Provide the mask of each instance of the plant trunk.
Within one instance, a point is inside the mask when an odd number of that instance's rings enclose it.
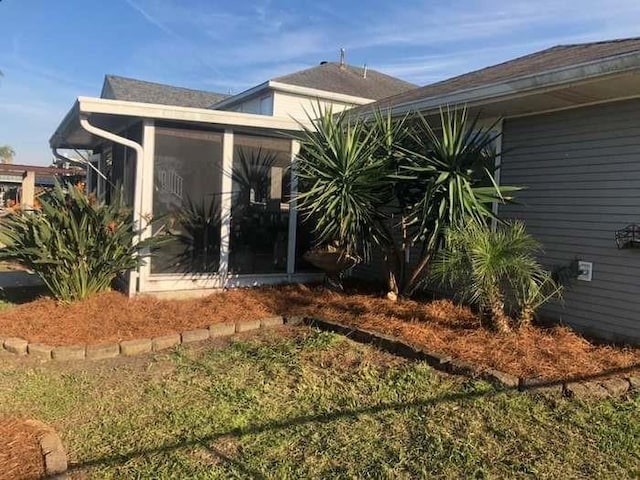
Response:
[[[523,308],[519,318],[519,327],[526,327],[530,326],[533,322],[534,318],[534,308],[526,304]]]
[[[489,300],[489,308],[494,326],[496,330],[502,333],[506,333],[511,331],[510,319],[504,310],[504,302],[502,296],[499,292],[491,292]]]

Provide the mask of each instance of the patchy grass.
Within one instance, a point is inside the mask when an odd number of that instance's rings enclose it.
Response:
[[[300,478],[638,478],[640,466],[640,397],[587,403],[497,390],[483,382],[441,375],[422,363],[408,362],[335,335],[305,329],[282,329],[232,339],[226,346],[209,343],[204,348],[178,349],[170,354],[67,366],[60,364],[37,365],[0,356],[0,410],[0,415],[24,415],[45,421],[58,428],[69,451],[75,478],[190,478],[198,479],[259,478],[295,479]]]

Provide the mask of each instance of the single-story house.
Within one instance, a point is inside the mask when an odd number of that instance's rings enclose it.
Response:
[[[529,232],[542,242],[544,249],[543,261],[550,269],[577,263],[579,275],[564,291],[564,301],[547,304],[543,313],[586,333],[608,340],[640,343],[640,228],[633,226],[640,223],[640,38],[558,46],[384,99],[372,105],[399,114],[419,111],[436,122],[442,105],[466,105],[488,125],[500,118],[499,167],[496,178],[501,184],[526,187],[517,196],[517,203],[495,207],[500,217],[524,220]],[[353,110],[367,112],[370,105]]]
[[[55,155],[64,162],[63,149],[80,149],[92,152],[87,179],[88,188],[99,195],[112,196],[118,188],[134,212],[135,221],[141,230],[140,239],[170,233],[173,241],[163,246],[140,268],[123,279],[129,294],[170,292],[320,279],[320,274],[303,261],[302,255],[309,246],[309,234],[299,225],[295,206],[288,201],[297,187],[288,167],[300,148],[292,136],[316,105],[332,106],[333,111],[374,102],[383,98],[414,89],[415,85],[370,69],[353,67],[343,62],[324,62],[310,69],[276,78],[233,96],[182,88],[107,75],[100,98],[79,97],[51,137],[50,145]]]

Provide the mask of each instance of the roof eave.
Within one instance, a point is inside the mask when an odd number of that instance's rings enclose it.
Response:
[[[200,123],[218,125],[222,127],[233,127],[263,129],[284,132],[293,132],[301,130],[301,123],[290,119],[245,113],[199,108],[172,106],[87,97],[79,97],[64,118],[49,141],[51,148],[76,148],[65,142],[69,132],[83,115],[107,115],[125,117],[144,118],[171,121]]]
[[[481,105],[511,97],[523,96],[535,92],[559,88],[574,82],[591,80],[608,75],[640,69],[640,52],[632,52],[626,54],[550,70],[544,72],[522,76],[500,82],[493,83],[440,95],[423,98],[383,108],[385,110],[391,110],[392,114],[401,114],[417,111],[425,112],[434,111],[444,105]]]

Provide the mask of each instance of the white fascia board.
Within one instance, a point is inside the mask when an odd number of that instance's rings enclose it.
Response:
[[[557,89],[572,83],[596,79],[603,76],[617,73],[621,73],[640,68],[640,51],[594,61],[551,70],[545,72],[523,76],[492,84],[484,85],[464,90],[459,90],[452,93],[415,100],[391,107],[392,114],[406,113],[410,111],[426,111],[435,110],[444,105],[458,105],[465,104],[480,105],[490,103],[494,100],[524,96],[542,91]]]
[[[331,100],[354,105],[364,105],[374,102],[374,100],[362,97],[353,96],[334,92],[299,86],[282,83],[278,82],[270,81],[268,83],[273,90],[282,92],[295,94],[307,97],[317,98]]]
[[[162,120],[194,122],[214,124],[223,126],[259,128],[286,131],[297,131],[301,130],[299,123],[293,120],[262,115],[227,111],[153,104],[86,97],[78,97],[79,112],[101,114],[127,116]]]
[[[268,92],[272,91],[295,94],[307,97],[330,100],[353,105],[364,105],[375,101],[372,99],[349,95],[306,87],[297,86],[270,80],[261,84],[215,104],[211,107],[216,109],[229,107],[241,103],[245,100],[257,95],[261,92]]]
[[[52,135],[49,140],[49,145],[54,145],[56,137],[61,136],[60,132],[63,132],[67,127],[73,120],[78,118],[79,102],[76,100],[70,110],[69,110]]]

